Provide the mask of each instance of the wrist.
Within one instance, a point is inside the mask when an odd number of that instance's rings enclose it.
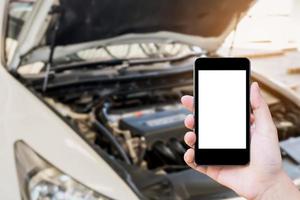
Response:
[[[283,170],[277,174],[273,179],[266,187],[255,199],[256,200],[275,200],[286,199],[287,197],[292,200],[293,199],[299,199],[300,195],[299,191],[298,190],[292,181],[284,171]]]

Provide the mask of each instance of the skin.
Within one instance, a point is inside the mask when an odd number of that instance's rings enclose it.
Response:
[[[184,156],[185,162],[193,169],[210,177],[219,183],[234,190],[237,194],[248,199],[266,199],[279,200],[288,198],[289,200],[300,199],[300,193],[294,184],[282,169],[282,162],[278,139],[277,131],[272,119],[268,106],[262,97],[258,84],[256,82],[251,85],[250,101],[253,112],[250,117],[251,125],[250,163],[245,166],[206,166],[206,167],[197,165],[194,160],[194,148],[196,137],[195,133],[192,131],[186,132],[184,139],[186,144],[190,147],[186,152]],[[184,106],[191,111],[193,111],[193,96],[183,96],[181,100]],[[194,120],[193,115],[188,115],[185,120],[185,126],[192,130],[194,126]]]

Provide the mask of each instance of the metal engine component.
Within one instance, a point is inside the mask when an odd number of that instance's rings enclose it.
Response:
[[[186,129],[183,122],[186,116],[191,113],[181,105],[178,101],[181,95],[180,92],[167,91],[151,95],[149,93],[130,96],[126,98],[115,97],[103,102],[102,107],[96,114],[99,120],[108,127],[116,137],[120,138],[132,160],[136,164],[142,167],[156,169],[167,166],[179,165],[184,166],[183,157],[186,147],[183,143],[183,139]]]
[[[126,130],[130,130],[133,136],[144,137],[148,146],[152,146],[154,142],[160,141],[164,142],[168,141],[172,138],[175,138],[179,140],[183,140],[183,135],[187,130],[185,127],[183,122],[185,118],[190,112],[183,108],[178,109],[163,111],[159,111],[154,113],[143,115],[137,115],[132,117],[128,117],[121,119],[119,125],[121,129]]]
[[[184,164],[182,158],[185,151],[186,150],[182,143],[184,134],[187,130],[185,127],[183,122],[186,115],[191,113],[184,108],[176,106],[171,109],[165,110],[158,110],[152,113],[147,112],[143,114],[142,110],[135,113],[140,113],[133,116],[123,118],[119,120],[119,127],[121,130],[128,131],[132,134],[132,137],[139,138],[144,141],[145,141],[147,150],[146,153],[146,157],[150,157],[157,156],[161,163],[168,165],[179,165]],[[153,159],[147,159],[148,167],[154,164],[149,162]],[[133,157],[134,161],[136,159]]]

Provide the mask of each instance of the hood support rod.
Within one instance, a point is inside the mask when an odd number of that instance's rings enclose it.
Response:
[[[62,10],[60,6],[53,6],[51,12],[50,10],[50,14],[56,14],[57,16],[56,20],[54,23],[54,28],[52,32],[50,48],[50,51],[46,68],[43,85],[42,91],[45,92],[47,88],[49,76],[51,66],[52,68],[53,62],[53,57],[55,49],[55,45],[57,33],[59,29],[60,25],[60,21],[62,13]]]

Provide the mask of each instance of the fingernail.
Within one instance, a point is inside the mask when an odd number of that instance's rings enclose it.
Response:
[[[185,95],[181,97],[181,101],[183,104],[184,99],[188,96]]]
[[[187,118],[194,118],[194,115],[193,114],[189,114],[188,113]]]
[[[184,124],[187,128],[192,129],[193,127],[193,121],[190,121],[193,119],[190,119],[194,117],[192,116],[194,115],[191,114],[187,115],[187,116],[184,121]]]
[[[182,96],[181,98],[181,102],[182,104],[184,100],[184,96]]]

